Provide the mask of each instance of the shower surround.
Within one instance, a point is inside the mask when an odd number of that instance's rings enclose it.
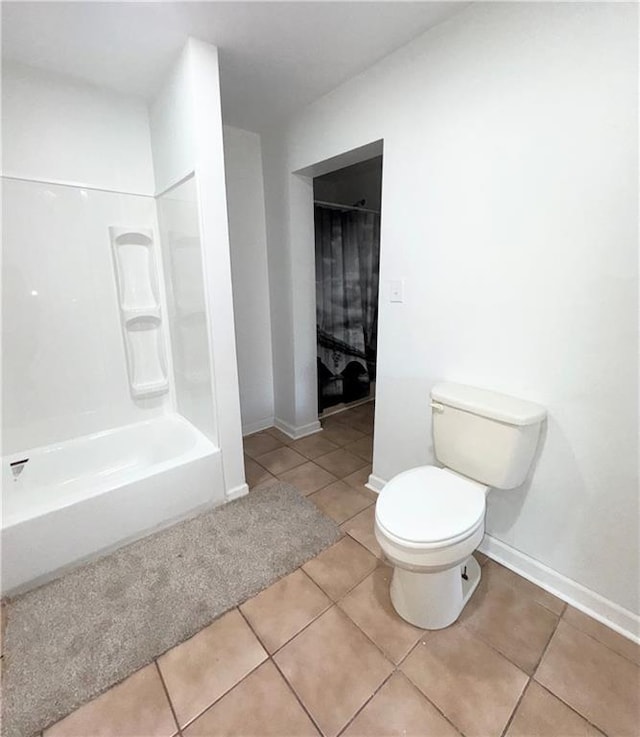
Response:
[[[29,588],[64,569],[208,507],[247,493],[243,469],[226,223],[209,217],[226,210],[216,48],[191,40],[159,93],[152,102],[126,97],[36,69],[15,65],[3,66],[4,167],[3,174],[2,435],[3,470],[2,577],[3,594]],[[222,399],[217,382],[223,379],[228,390]]]

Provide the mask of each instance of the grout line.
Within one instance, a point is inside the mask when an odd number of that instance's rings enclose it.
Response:
[[[272,654],[265,650],[267,652],[268,658],[260,664],[270,661],[276,669],[283,679],[286,685],[300,705],[303,710],[317,729],[320,735],[324,735],[319,725],[305,706],[292,685],[289,681],[284,673],[280,668],[273,656],[300,633],[297,633],[277,650]],[[254,629],[249,621],[242,612],[238,609],[247,625],[256,637],[258,641],[262,643],[257,632]],[[310,624],[318,619],[320,615],[316,616]]]
[[[430,705],[442,716],[444,720],[452,726],[455,731],[461,735],[464,735],[462,728],[455,724],[443,710],[417,686],[409,676],[401,670],[398,665],[397,672],[404,676],[407,680]],[[412,652],[415,650],[419,643],[409,651]],[[404,658],[406,659],[409,654]]]
[[[596,729],[597,731],[602,733],[603,737],[606,737],[604,730],[578,711],[570,704],[548,688],[532,677],[532,681],[541,688],[552,696],[557,699],[575,714]]]
[[[177,730],[176,734],[180,737],[182,736],[182,732],[173,703],[170,696],[169,692],[157,659],[152,662],[155,664],[156,670],[159,676],[161,683],[169,704],[171,712],[173,716],[176,726]]]
[[[238,605],[224,614],[236,610],[256,637],[263,650],[265,651],[266,657],[250,670],[234,684],[220,695],[211,703],[188,722],[180,729],[185,729],[193,725],[197,720],[239,686],[265,663],[271,659],[268,653],[246,619],[243,615]]]
[[[516,668],[529,678],[533,678],[533,672],[535,672],[535,667],[532,674],[527,673],[522,667],[488,640],[480,633],[476,631],[473,627],[459,620],[454,623],[463,628],[473,637],[479,640],[483,644]],[[543,655],[555,631],[555,627],[554,630],[543,650]]]
[[[313,617],[313,619],[309,622],[269,655],[272,657],[279,653],[296,638],[304,632],[322,616],[328,612],[333,607],[337,605],[330,598],[329,600],[330,604],[323,609],[323,610]]]
[[[328,605],[312,618],[306,625],[296,632],[281,645],[272,652],[270,654],[257,632],[251,624],[245,614],[240,610],[240,612],[247,623],[271,658],[278,653],[300,634],[310,627],[313,623],[329,610],[335,603],[326,593],[300,566],[291,573],[293,573],[298,570],[302,572],[321,592],[328,600]]]
[[[373,699],[392,677],[397,672],[395,666],[392,671],[379,685],[346,723],[338,732],[338,737],[344,733],[357,717]]]
[[[606,644],[593,635],[585,631],[578,626],[566,620],[563,613],[560,619],[564,624],[579,632],[583,635],[590,638],[590,639],[609,650],[620,657],[626,660],[635,666],[640,669],[640,664],[633,659]],[[608,628],[608,630],[613,632],[623,638],[624,636]],[[605,627],[607,627],[596,620],[592,620]],[[590,616],[589,619],[593,619]]]
[[[505,736],[512,723],[517,712],[524,697],[527,692],[530,685],[533,679],[533,676],[529,676],[527,681],[519,697],[516,702],[506,723],[504,728],[501,733],[501,737]]]
[[[539,658],[537,663],[533,669],[532,674],[528,676],[528,680],[514,707],[502,733],[501,732],[501,737],[505,736],[523,699],[525,694],[528,690],[531,683],[534,679],[534,676],[538,669],[540,664],[542,661],[557,630],[558,625],[560,621],[560,616],[558,620]]]
[[[339,521],[332,517],[330,513],[322,509],[314,502],[320,511],[331,519],[338,527],[350,521],[359,514],[365,511],[376,502],[370,499],[353,487],[349,487],[349,491],[366,499],[369,503],[364,507],[360,509],[343,520]],[[327,488],[326,486],[306,496],[310,501],[314,501],[310,498]],[[344,479],[339,480],[344,482]]]
[[[534,677],[535,676],[546,653],[549,648],[551,642],[556,633],[561,620],[559,620],[553,633],[547,644],[539,661],[531,677],[532,680],[542,688],[560,701],[572,711],[593,726],[604,735],[604,730],[599,727],[588,719],[585,715],[580,713],[577,709],[567,702],[559,695],[552,691]],[[571,624],[565,621],[565,625],[573,626]],[[588,633],[582,633],[586,635]]]
[[[562,617],[559,617],[552,632],[545,645],[535,665],[532,669],[531,678],[533,678],[539,667],[550,645],[550,644],[556,633]]]
[[[319,735],[323,737],[324,733],[319,724],[307,707],[305,705],[295,689],[279,666],[275,659],[271,658],[271,661],[276,669],[283,679],[286,685],[297,701],[304,712],[308,717],[317,730]]]

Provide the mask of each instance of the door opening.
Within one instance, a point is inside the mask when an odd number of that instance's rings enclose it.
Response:
[[[313,180],[315,237],[317,370],[318,413],[322,416],[374,399],[376,378],[382,170],[382,155],[317,177]]]

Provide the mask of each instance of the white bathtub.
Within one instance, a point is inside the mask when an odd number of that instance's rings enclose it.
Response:
[[[2,592],[7,593],[47,579],[58,571],[188,515],[198,509],[225,501],[220,450],[180,415],[168,415],[160,418],[21,452],[3,459],[2,478]],[[10,464],[28,458],[21,473],[15,477]]]

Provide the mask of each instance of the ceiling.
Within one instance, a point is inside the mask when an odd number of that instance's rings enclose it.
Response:
[[[2,57],[76,77],[126,93],[152,98],[189,35],[218,46],[220,53],[223,116],[226,123],[250,130],[258,130],[290,115],[438,23],[459,12],[470,3],[464,2],[2,2]]]

